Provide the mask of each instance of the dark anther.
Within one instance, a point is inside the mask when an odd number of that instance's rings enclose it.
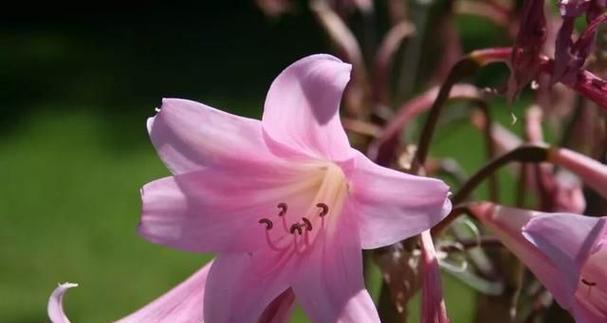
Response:
[[[273,225],[272,221],[266,218],[263,218],[259,220],[258,223],[267,225],[266,226],[266,230],[268,230],[272,229]]]
[[[312,224],[305,216],[304,218],[303,216],[302,221],[304,223],[304,227],[305,226],[307,231],[312,231],[313,227],[312,228]]]
[[[303,232],[303,231],[300,224],[296,223],[290,227],[290,233],[293,234],[294,234],[296,230],[300,236]]]
[[[283,202],[284,203],[280,203],[276,206],[280,209],[278,216],[284,216],[286,213],[288,209],[288,208],[287,204]]]
[[[588,286],[595,286],[598,284],[595,282],[591,282],[586,280],[586,279],[583,278],[581,279],[582,283],[583,283]]]
[[[316,204],[316,207],[321,208],[321,213],[318,215],[321,217],[323,217],[328,214],[329,210],[329,207],[324,203],[320,203]]]

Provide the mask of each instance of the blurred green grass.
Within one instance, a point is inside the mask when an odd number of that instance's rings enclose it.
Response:
[[[140,205],[138,189],[145,182],[168,174],[149,145],[116,151],[104,144],[106,131],[95,117],[84,114],[51,113],[47,110],[31,120],[0,142],[1,166],[5,185],[0,188],[3,202],[0,206],[0,229],[2,262],[0,269],[2,284],[0,291],[0,322],[41,322],[46,315],[45,304],[50,292],[58,282],[70,281],[81,284],[67,296],[67,309],[74,321],[105,322],[118,318],[150,300],[189,275],[209,257],[187,254],[152,245],[139,238],[135,232]],[[141,138],[145,130],[142,121]]]

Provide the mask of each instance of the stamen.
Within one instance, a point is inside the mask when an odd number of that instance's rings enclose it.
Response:
[[[303,216],[302,221],[307,231],[312,231],[313,227],[311,221],[309,220],[305,217],[304,218]]]
[[[299,235],[302,235],[303,231],[300,224],[296,223],[290,227],[290,233],[293,234],[297,231]]]
[[[588,286],[595,286],[598,284],[595,282],[591,282],[587,280],[584,278],[581,279],[582,283],[583,283]]]
[[[288,209],[288,205],[286,203],[282,202],[283,203],[279,203],[277,206],[280,210],[279,214],[277,215],[281,217],[285,215]]]
[[[307,244],[308,246],[307,237],[307,231],[304,236],[305,237],[303,242],[303,246],[301,241],[298,242],[298,238],[296,234],[294,237],[294,250],[296,254],[301,255],[303,254],[306,249]]]
[[[265,218],[261,218],[258,222],[259,223],[265,225],[265,238],[267,243],[270,248],[271,249],[275,251],[281,252],[287,249],[289,247],[280,247],[277,245],[284,237],[279,238],[277,241],[273,241],[273,240],[270,235],[270,232],[273,227],[273,222],[269,219]]]
[[[282,227],[285,233],[288,233],[289,231],[287,222],[286,217],[283,216],[281,217]]]
[[[324,203],[317,203],[316,206],[317,207],[321,209],[321,213],[318,215],[321,217],[323,217],[328,214],[329,210],[329,207]]]
[[[269,247],[274,251],[281,252],[285,250],[287,248],[281,248],[277,246],[275,242],[273,242],[270,236],[270,230],[268,229],[266,230],[265,231],[265,235],[266,241]]]
[[[273,228],[273,222],[270,220],[266,218],[263,218],[259,220],[258,223],[267,225],[266,226],[266,230],[269,230]]]

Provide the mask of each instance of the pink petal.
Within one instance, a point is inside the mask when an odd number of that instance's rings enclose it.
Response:
[[[193,101],[178,99],[163,99],[162,107],[155,117],[148,119],[148,130],[152,141],[158,153],[163,161],[172,172],[176,174],[197,170],[207,166],[222,164],[236,165],[243,160],[254,158],[262,158],[270,154],[263,140],[260,121],[236,116]]]
[[[607,279],[607,249],[603,241],[607,235],[604,224],[599,224],[602,228],[602,239],[588,239],[595,240],[596,244],[592,249],[588,258],[584,261],[580,271],[578,286],[575,296],[578,306],[588,311],[588,317],[598,317],[602,318],[600,322],[607,322],[607,289],[605,283]],[[580,310],[574,306],[574,315],[584,315],[586,313],[580,314],[575,312]],[[581,320],[576,316],[576,319]]]
[[[574,175],[568,171],[564,170],[560,170],[555,173],[552,173],[550,168],[540,167],[547,184],[549,184],[553,186],[551,194],[554,204],[550,211],[581,214],[586,208],[586,201],[583,192],[583,186],[580,180]]]
[[[208,274],[212,263],[208,263],[186,280],[157,299],[142,308],[117,322],[120,323],[131,323],[144,322],[153,323],[157,322],[192,323],[201,323],[203,320],[203,298]]]
[[[598,218],[583,216],[575,214],[559,213],[554,213],[533,217],[523,229],[523,235],[544,254],[551,259],[553,263],[562,273],[563,279],[567,279],[569,287],[574,292],[578,284],[581,267],[588,257],[591,250],[601,236],[605,221]]]
[[[576,304],[573,309],[572,314],[575,317],[576,323],[604,323],[607,319],[606,317],[586,307]]]
[[[289,271],[284,268],[273,268],[275,259],[273,254],[258,254],[254,255],[238,253],[226,254],[218,255],[210,271],[204,301],[204,321],[209,322],[238,323],[257,322],[269,305],[289,287],[286,277]]]
[[[343,160],[350,159],[352,152],[347,137],[340,121],[338,110],[344,89],[350,78],[351,66],[330,55],[312,55],[299,60],[288,67],[275,79],[270,88],[266,99],[262,121],[263,129],[268,138],[268,145],[272,145],[276,153],[305,155],[316,159]]]
[[[430,231],[427,230],[421,233],[422,253],[422,267],[423,271],[422,294],[422,323],[449,323],[443,297],[442,286],[438,262]]]
[[[394,243],[417,234],[432,227],[446,216],[451,211],[451,203],[448,198],[449,190],[448,186],[440,180],[425,177],[415,176],[375,165],[368,159],[359,153],[356,160],[356,167],[351,176],[351,196],[353,201],[350,205],[351,209],[358,217],[361,242],[364,249],[373,249]]]
[[[142,322],[151,323],[171,322],[176,323],[203,323],[204,299],[207,281],[212,262],[209,262],[186,280],[163,295],[137,311],[121,319],[116,323],[138,323]],[[262,323],[283,323],[287,321],[294,304],[294,295],[290,289],[277,297],[265,311],[263,316],[255,322]],[[63,310],[62,300],[66,290],[79,285],[70,283],[65,283],[59,285],[51,295],[48,306],[48,314],[52,323],[70,323]]]
[[[571,150],[560,148],[551,151],[550,160],[554,163],[565,168],[579,176],[584,182],[598,193],[605,198],[607,198],[607,166],[591,158]]]
[[[277,204],[285,202],[297,209],[299,205],[310,206],[309,201],[304,201],[308,196],[307,192],[314,183],[306,180],[307,173],[290,169],[282,164],[269,164],[243,163],[241,167],[233,167],[223,168],[215,167],[154,181],[145,185],[141,192],[143,204],[141,222],[138,229],[142,236],[152,242],[194,252],[251,251],[267,246],[265,235],[265,227],[257,222],[262,218],[271,217],[278,213]]]
[[[535,275],[552,294],[560,305],[566,309],[570,309],[573,304],[573,293],[575,290],[575,286],[571,287],[571,278],[563,276],[558,267],[556,267],[548,257],[541,252],[523,236],[522,231],[523,227],[535,216],[540,214],[534,211],[499,206],[489,203],[482,203],[471,207],[473,214],[499,238]]]
[[[325,235],[321,241],[317,241],[311,254],[304,259],[292,285],[298,301],[312,322],[363,322],[367,323],[380,322],[377,311],[369,294],[364,285],[362,270],[362,255],[354,224],[342,221],[339,225],[340,229],[331,236]],[[346,218],[345,213],[342,218]]]
[[[78,284],[70,283],[63,283],[58,286],[52,293],[49,299],[47,310],[49,318],[52,323],[68,323],[70,322],[64,312],[63,305],[63,299],[64,295],[68,289],[79,286]]]

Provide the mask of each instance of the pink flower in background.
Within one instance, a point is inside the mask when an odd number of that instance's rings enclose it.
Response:
[[[363,282],[361,249],[370,249],[388,245],[426,230],[442,219],[451,210],[447,186],[439,180],[413,176],[377,166],[350,146],[340,121],[338,110],[343,91],[349,79],[351,66],[329,55],[313,55],[297,61],[281,73],[270,87],[261,121],[235,116],[192,101],[165,98],[159,113],[148,121],[150,136],[161,158],[174,175],[146,184],[142,190],[143,209],[139,231],[147,240],[180,249],[198,252],[214,252],[218,255],[209,272],[204,297],[204,322],[255,322],[276,297],[291,289],[306,313],[314,322],[379,322],[378,314]]]
[[[560,169],[555,170],[554,165],[544,164],[538,165],[526,165],[527,169],[528,185],[535,189],[540,195],[540,201],[539,206],[542,211],[559,212],[582,213],[586,207],[586,203],[583,192],[583,186],[580,180],[570,172],[566,170]],[[538,145],[545,145],[542,125],[543,113],[540,107],[536,105],[531,105],[527,110],[525,118],[525,132],[528,142]],[[514,146],[506,149],[507,150],[515,148]]]
[[[553,163],[566,169],[577,175],[583,180],[585,184],[592,188],[599,194],[605,198],[607,198],[607,165],[601,163],[589,157],[575,151],[564,148],[555,148],[550,151],[549,160]]]
[[[598,218],[569,214],[552,214],[537,217],[530,220],[523,230],[523,235],[551,260],[560,273],[562,283],[566,286],[564,295],[558,295],[564,302],[563,306],[571,311],[576,318],[577,322],[596,323],[607,321],[607,217]]]
[[[546,213],[500,206],[489,203],[481,203],[472,207],[473,214],[492,230],[495,234],[536,276],[552,294],[559,304],[568,311],[581,323],[598,323],[607,321],[607,233],[606,218],[596,218],[568,213]]]
[[[582,182],[573,174],[580,175],[579,173],[567,167],[555,170],[553,165],[546,164],[536,165],[527,165],[528,178],[526,185],[542,194],[541,205],[543,210],[554,212],[563,212],[580,213],[584,211],[586,207],[586,202],[583,193]],[[494,123],[491,129],[491,138],[494,142],[497,152],[502,154],[514,149],[523,144],[523,141],[515,134],[505,127],[501,126],[500,124]],[[473,124],[480,129],[484,129],[486,120],[480,115],[473,117]],[[543,135],[532,139],[533,144],[545,144],[543,141]],[[530,128],[541,128],[541,122],[538,121],[535,127]],[[540,190],[537,184],[541,184],[543,186]],[[518,168],[511,168],[514,172]]]
[[[261,9],[264,14],[271,17],[277,17],[289,12],[293,11],[293,5],[292,1],[288,0],[255,0],[256,5]]]

